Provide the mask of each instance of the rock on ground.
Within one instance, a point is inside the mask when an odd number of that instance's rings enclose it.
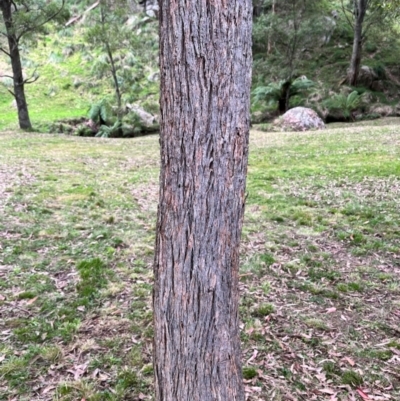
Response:
[[[287,131],[303,131],[320,129],[324,129],[325,125],[323,121],[314,110],[308,108],[302,107],[296,107],[289,110],[283,115],[274,122],[274,126],[275,125],[279,126],[282,130]]]
[[[153,115],[147,112],[143,109],[137,105],[133,104],[126,104],[126,107],[130,112],[134,112],[139,118],[144,127],[150,127],[156,124],[158,124],[158,116]]]

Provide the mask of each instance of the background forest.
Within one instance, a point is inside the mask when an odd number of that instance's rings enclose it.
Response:
[[[85,136],[133,136],[157,130],[159,85],[158,60],[158,7],[155,1],[113,0],[53,2],[49,10],[45,1],[17,1],[18,9],[14,13],[15,30],[22,32],[19,45],[27,101],[34,128],[41,131],[64,132]],[[361,120],[400,115],[398,95],[400,86],[400,64],[397,59],[400,51],[398,9],[396,3],[377,0],[360,1],[288,0],[254,0],[253,48],[254,52],[252,123],[265,123],[261,128],[265,130],[275,129],[269,122],[289,108],[302,105],[315,109],[326,122]],[[0,128],[16,126],[16,102],[13,95],[13,82],[6,37],[1,38],[0,79]],[[50,9],[59,6],[61,12]]]

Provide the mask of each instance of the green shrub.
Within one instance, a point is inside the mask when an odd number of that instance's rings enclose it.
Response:
[[[92,131],[92,129],[85,125],[81,125],[76,129],[75,134],[78,136],[87,137],[91,137],[95,136],[95,132]]]
[[[107,100],[103,99],[97,103],[92,104],[89,113],[88,117],[93,121],[98,124],[103,125],[110,125],[114,123],[115,117],[113,112],[111,106]]]
[[[362,95],[358,93],[359,92],[355,90],[347,95],[343,93],[339,93],[328,99],[324,103],[328,110],[330,111],[342,114],[345,120],[354,121],[354,117],[353,113],[361,106],[362,99]]]
[[[100,126],[99,130],[96,134],[95,136],[97,137],[108,138],[112,138],[121,137],[123,132],[122,129],[122,124],[121,120],[117,120],[112,126],[102,125]]]

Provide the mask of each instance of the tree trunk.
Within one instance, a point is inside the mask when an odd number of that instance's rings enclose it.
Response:
[[[368,5],[368,0],[357,0],[354,2],[355,6],[354,12],[355,14],[353,47],[351,59],[350,66],[348,74],[348,81],[350,85],[354,86],[358,85],[357,84],[361,63],[362,46],[363,34],[363,24]]]
[[[286,97],[285,97],[278,99],[278,111],[279,115],[280,115],[284,114],[287,110],[286,103]]]
[[[155,391],[157,401],[244,401],[240,356],[240,339],[238,313],[238,289],[239,245],[244,211],[248,150],[251,67],[251,36],[252,14],[251,0],[185,0],[160,0],[161,155],[160,193],[154,270],[155,278],[153,303],[155,332],[154,345]]]
[[[109,44],[107,41],[106,46],[106,48],[108,56],[110,61],[111,71],[114,83],[116,97],[117,101],[118,111],[118,115],[122,114],[121,113],[122,105],[122,97],[119,83],[117,74],[117,70],[112,52]]]
[[[290,90],[292,83],[291,79],[290,80],[283,83],[282,86],[280,94],[280,98],[278,100],[278,111],[280,115],[284,114],[289,108],[290,104]]]
[[[273,44],[271,36],[271,33],[268,37],[267,48],[267,54],[271,54],[272,52]],[[276,0],[273,0],[272,3],[272,7],[271,11],[272,15],[275,15],[276,11]],[[271,24],[271,29],[272,27],[272,22]]]
[[[253,0],[253,18],[255,18],[261,16],[264,7],[263,0]]]
[[[114,84],[115,93],[117,101],[118,111],[118,118],[121,114],[122,102],[122,97],[119,83],[117,73],[117,69],[114,58],[113,54],[108,37],[108,35],[105,29],[106,19],[104,7],[107,5],[101,2],[100,9],[101,25],[103,32],[102,39],[103,37],[103,42],[105,46],[107,55],[110,61],[110,68]]]
[[[19,125],[21,129],[27,130],[31,130],[32,126],[30,121],[24,88],[25,83],[22,68],[18,40],[14,30],[12,15],[12,2],[9,0],[0,1],[0,7],[2,12],[7,34],[9,49],[9,55],[11,62],[13,74],[13,82],[14,90],[13,94],[15,98],[17,106]]]

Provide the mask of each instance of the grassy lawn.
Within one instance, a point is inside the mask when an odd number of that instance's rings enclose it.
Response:
[[[74,82],[78,76],[90,83],[90,79],[85,76],[80,64],[81,60],[76,55],[69,58],[62,64],[55,59],[51,59],[52,53],[49,49],[44,48],[41,54],[40,77],[38,81],[30,85],[25,85],[26,98],[28,103],[29,113],[34,129],[38,130],[42,128],[46,125],[57,120],[86,116],[90,107],[90,103],[96,99],[96,96],[89,93],[81,87],[74,87]],[[13,104],[14,99],[0,80],[0,130],[12,129],[17,129],[18,125],[17,109]],[[27,74],[34,71],[27,70]]]
[[[274,133],[252,132],[248,184],[248,197],[242,249],[241,304],[243,363],[248,401],[400,400],[400,119],[391,119],[370,125],[338,126],[320,133]],[[159,157],[158,136],[150,136],[127,140],[115,140],[4,132],[0,136],[0,400],[55,400],[59,401],[152,400],[152,368],[151,363],[152,323],[151,302],[154,231],[157,204]]]

